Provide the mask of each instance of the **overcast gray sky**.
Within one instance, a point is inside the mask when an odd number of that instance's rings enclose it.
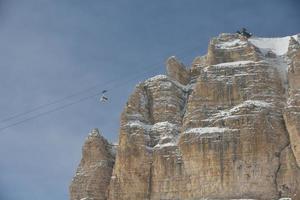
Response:
[[[110,101],[106,104],[100,104],[96,97],[79,103],[62,110],[0,131],[0,200],[61,200],[68,199],[68,186],[81,157],[81,147],[90,129],[98,127],[109,141],[117,141],[119,118],[122,108],[136,83],[154,75],[164,73],[164,62],[170,55],[177,55],[186,65],[190,64],[195,56],[205,54],[209,39],[223,32],[234,32],[241,27],[245,26],[256,35],[268,37],[292,35],[300,32],[300,7],[297,0],[227,0],[186,0],[156,0],[150,1],[128,0],[0,0],[0,89],[1,93],[0,104],[0,121],[10,116],[97,85],[96,89],[14,120],[4,122],[0,122],[0,129],[6,126],[35,115],[55,108],[93,94],[104,89],[113,88],[109,93]],[[110,84],[104,85],[107,80]]]

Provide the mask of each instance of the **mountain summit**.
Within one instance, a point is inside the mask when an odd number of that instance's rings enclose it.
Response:
[[[121,116],[119,142],[114,155],[114,146],[108,143],[95,128],[88,137],[83,148],[83,157],[70,187],[70,200],[180,200],[221,199],[225,200],[238,199],[272,200],[284,198],[300,199],[300,43],[300,35],[277,38],[244,37],[238,34],[222,34],[210,40],[207,55],[196,57],[188,69],[175,57],[170,57],[166,63],[167,74],[153,77],[137,85],[133,93],[129,98]]]

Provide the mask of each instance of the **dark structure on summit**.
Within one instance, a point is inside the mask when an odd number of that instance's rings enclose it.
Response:
[[[253,34],[249,32],[246,28],[242,28],[239,32],[238,30],[237,33],[245,37],[250,38],[252,35]]]

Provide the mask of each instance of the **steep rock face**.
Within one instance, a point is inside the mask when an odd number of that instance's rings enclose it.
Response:
[[[189,82],[194,83],[195,83],[202,70],[206,65],[207,67],[207,56],[200,56],[196,57],[193,61],[191,65],[190,73],[191,77],[191,81]]]
[[[222,34],[210,42],[207,55],[196,57],[188,71],[174,56],[167,60],[167,75],[159,75],[137,85],[126,105],[122,114],[118,148],[115,163],[106,196],[108,200],[139,200],[143,199],[154,200],[245,199],[271,200],[286,197],[300,200],[299,172],[300,154],[299,131],[300,73],[299,36],[279,38],[255,38],[247,39],[237,34]]]
[[[152,194],[151,180],[153,167],[153,148],[172,143],[178,135],[179,131],[178,127],[181,123],[186,99],[186,88],[178,82],[166,76],[161,75],[148,80],[137,86],[135,91],[128,101],[121,118],[121,126],[117,156],[109,191],[109,199],[149,199]]]
[[[114,158],[113,147],[99,133],[98,129],[93,129],[86,140],[82,150],[82,158],[75,175],[70,186],[70,198],[73,200],[105,200],[107,188],[109,184],[112,172],[114,162]]]
[[[182,63],[178,62],[178,60],[174,57],[170,57],[167,61],[166,66],[167,70],[167,74],[169,78],[173,79],[184,85],[188,84],[190,80],[190,76],[189,71],[185,69],[185,67]]]
[[[285,110],[285,115],[284,115],[291,142],[291,147],[295,156],[298,166],[299,168],[300,166],[300,50],[299,43],[296,43],[296,41],[293,41],[293,46],[297,47],[295,48],[290,48],[289,53],[291,59],[291,63],[289,67],[288,73],[289,87],[289,91],[288,104]]]
[[[219,198],[252,198],[265,199],[278,197],[277,188],[275,182],[275,176],[279,163],[279,159],[277,155],[288,143],[283,119],[281,113],[284,90],[278,70],[266,59],[258,62],[247,60],[243,61],[228,62],[215,65],[203,65],[193,90],[188,100],[186,112],[183,121],[183,131],[180,136],[179,144],[182,160],[181,166],[184,175],[183,182],[175,185],[183,186],[178,191],[168,188],[169,191],[159,191],[160,197],[171,200],[175,196],[185,199],[190,199],[202,197]],[[252,55],[263,58],[264,56],[256,47]],[[239,51],[244,52],[243,46],[239,46]],[[176,170],[176,164],[173,169],[168,171]],[[177,191],[177,194],[170,192]],[[224,45],[224,39],[221,44]],[[237,57],[233,59],[239,60]]]
[[[221,63],[238,61],[247,60],[257,61],[261,58],[257,55],[257,48],[250,42],[245,38],[244,37],[237,34],[228,34],[222,33],[219,37],[215,38],[212,39],[209,44],[207,56],[207,63],[208,65],[212,65]]]
[[[298,167],[294,156],[292,150],[290,146],[287,146],[282,152],[280,158],[280,162],[281,164],[279,170],[278,168],[278,173],[276,182],[278,187],[278,190],[281,196],[290,197],[293,199],[299,199],[300,193],[299,195],[300,189],[299,191],[300,175],[300,171]]]

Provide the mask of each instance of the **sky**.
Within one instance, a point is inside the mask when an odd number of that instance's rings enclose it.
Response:
[[[0,200],[68,200],[68,187],[81,158],[81,147],[91,128],[99,128],[102,134],[111,142],[117,142],[120,115],[128,97],[137,83],[155,75],[165,73],[165,60],[170,56],[175,55],[188,67],[195,57],[206,53],[209,40],[223,32],[234,32],[242,27],[248,28],[255,36],[270,37],[293,35],[300,32],[300,4],[298,0],[185,0],[155,0],[149,1],[129,0],[0,0],[0,127]],[[4,121],[9,117],[66,97],[70,97],[57,103],[20,117]],[[99,103],[97,94],[106,88],[109,101],[104,104]]]

